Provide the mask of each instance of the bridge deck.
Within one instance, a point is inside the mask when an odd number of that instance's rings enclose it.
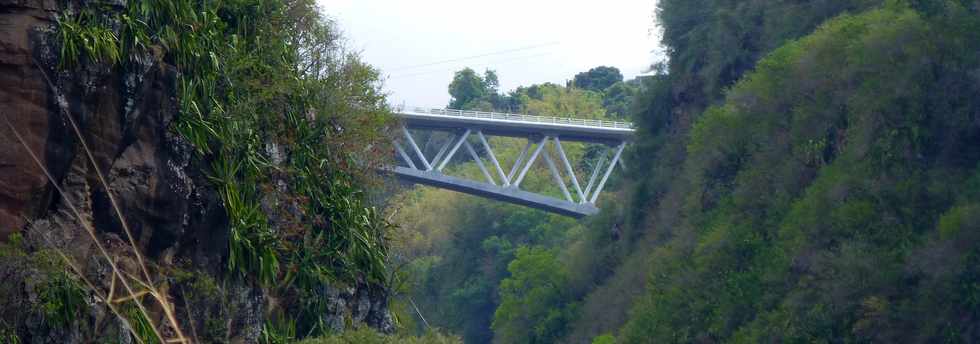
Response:
[[[574,217],[583,217],[597,214],[600,210],[591,204],[577,204],[541,195],[511,187],[503,187],[445,175],[435,171],[424,171],[403,167],[396,167],[392,170],[396,176],[406,181],[437,187],[497,200],[524,205],[533,208]]]
[[[405,108],[396,110],[395,114],[404,120],[408,128],[424,128],[440,130],[456,130],[460,128],[479,129],[488,135],[522,137],[541,134],[560,137],[563,141],[604,142],[620,142],[630,140],[634,133],[632,125],[626,122],[548,117],[503,113],[454,110],[450,109]]]

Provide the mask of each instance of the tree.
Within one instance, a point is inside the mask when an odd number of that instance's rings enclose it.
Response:
[[[616,118],[624,118],[628,115],[632,105],[633,99],[637,92],[637,88],[626,82],[618,82],[604,90],[603,95],[602,104],[608,114]]]
[[[501,100],[498,93],[499,83],[498,77],[495,71],[489,69],[484,72],[484,76],[480,76],[472,69],[468,67],[456,72],[453,80],[449,86],[449,92],[452,97],[449,107],[454,109],[479,110],[489,111],[498,105],[505,105],[506,101]]]
[[[495,71],[489,69],[485,71],[483,81],[484,79],[484,86],[488,93],[489,94],[497,94],[499,86],[499,80],[497,75]]]
[[[589,71],[580,73],[575,76],[573,82],[574,86],[580,88],[597,92],[601,92],[616,83],[623,81],[623,77],[620,71],[616,67],[601,66],[590,69]]]
[[[472,68],[467,68],[456,72],[453,80],[449,86],[449,92],[452,97],[449,108],[461,109],[466,104],[474,100],[483,98],[487,92],[485,83],[483,78],[477,74]]]
[[[568,283],[568,272],[556,257],[556,251],[538,247],[531,248],[523,247],[518,249],[516,257],[507,267],[512,276],[501,282],[500,287],[501,302],[495,313],[493,324],[496,341],[506,343],[552,343],[563,336],[570,317],[574,314],[570,310],[575,307],[566,305],[570,296],[566,287]]]
[[[522,98],[525,103],[524,109],[527,113],[535,115],[578,118],[599,119],[605,118],[605,111],[602,106],[602,98],[599,93],[575,88],[567,88],[552,84],[537,85],[528,89],[528,94]],[[532,95],[532,90],[537,96]]]

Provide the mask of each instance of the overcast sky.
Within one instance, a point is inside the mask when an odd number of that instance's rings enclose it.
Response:
[[[507,91],[523,85],[547,82],[563,83],[577,73],[599,65],[615,66],[623,72],[627,79],[644,72],[661,57],[654,21],[655,0],[608,0],[604,1],[564,0],[505,0],[483,1],[447,0],[318,0],[325,13],[335,20],[347,38],[349,48],[360,52],[363,59],[381,70],[393,105],[444,107],[449,101],[447,88],[455,71],[469,66],[480,72],[487,68],[497,70],[502,90]]]

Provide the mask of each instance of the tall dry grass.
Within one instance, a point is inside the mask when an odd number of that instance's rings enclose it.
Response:
[[[124,325],[136,341],[142,344],[149,340],[141,335],[133,325],[122,307],[127,303],[133,303],[149,326],[153,336],[159,343],[176,343],[189,344],[194,342],[184,334],[175,314],[175,309],[166,292],[158,287],[134,238],[116,198],[85,139],[78,124],[69,112],[66,98],[40,65],[35,60],[35,64],[40,71],[56,99],[60,112],[70,125],[98,179],[108,196],[111,206],[123,229],[130,249],[138,262],[137,273],[131,273],[119,267],[116,257],[106,249],[92,224],[84,218],[73,200],[38,157],[30,148],[18,130],[14,127],[5,113],[0,113],[0,117],[19,143],[28,153],[36,165],[42,170],[49,181],[64,201],[71,214],[83,228],[96,247],[99,255],[107,262],[111,269],[111,280],[106,283],[109,288],[101,287],[86,277],[80,265],[64,250],[50,243],[50,238],[45,238],[70,269],[72,274],[84,283],[97,300],[105,304],[109,309]],[[144,300],[146,296],[162,310],[164,316],[162,321],[155,321]],[[122,286],[122,290],[118,290],[117,283]],[[166,335],[163,329],[169,329]]]

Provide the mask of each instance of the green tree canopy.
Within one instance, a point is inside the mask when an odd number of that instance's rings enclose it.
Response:
[[[500,294],[501,302],[494,316],[493,326],[496,336],[495,341],[502,343],[552,343],[563,335],[572,313],[569,309],[575,306],[565,306],[570,293],[566,287],[568,283],[568,272],[558,260],[555,251],[539,247],[522,247],[517,250],[516,258],[507,266],[511,276],[500,283]]]
[[[575,87],[576,87],[597,92],[601,92],[616,83],[623,81],[623,76],[618,68],[606,66],[601,66],[590,69],[589,71],[580,73],[575,75],[573,83]]]
[[[485,104],[493,105],[491,102],[491,96],[497,94],[499,85],[497,74],[491,70],[486,70],[482,77],[472,69],[468,67],[456,72],[452,81],[448,88],[452,98],[449,107],[456,109],[471,109],[467,104],[472,104],[473,109],[477,109],[484,110]]]
[[[521,101],[524,105],[524,110],[528,113],[534,115],[579,118],[600,119],[605,117],[605,110],[602,105],[602,98],[601,94],[583,89],[562,87],[554,84],[545,84],[536,87],[528,88],[529,92],[521,95]],[[530,90],[538,97],[532,97]]]
[[[631,109],[633,100],[638,91],[638,87],[626,82],[618,82],[605,89],[603,93],[602,104],[609,115],[616,118],[623,118],[627,117]]]
[[[772,51],[726,93],[725,103],[711,107],[692,123],[682,171],[662,198],[684,197],[684,206],[665,204],[648,208],[659,215],[671,211],[685,214],[684,218],[652,228],[665,237],[680,236],[652,249],[646,295],[632,310],[631,321],[618,335],[626,343],[702,341],[748,343],[771,342],[975,342],[980,295],[980,250],[976,244],[980,231],[980,216],[974,210],[980,202],[980,124],[977,120],[980,104],[974,96],[980,89],[971,71],[980,70],[980,21],[975,9],[947,0],[938,15],[919,12],[897,1],[860,14],[837,16],[809,35]]]

